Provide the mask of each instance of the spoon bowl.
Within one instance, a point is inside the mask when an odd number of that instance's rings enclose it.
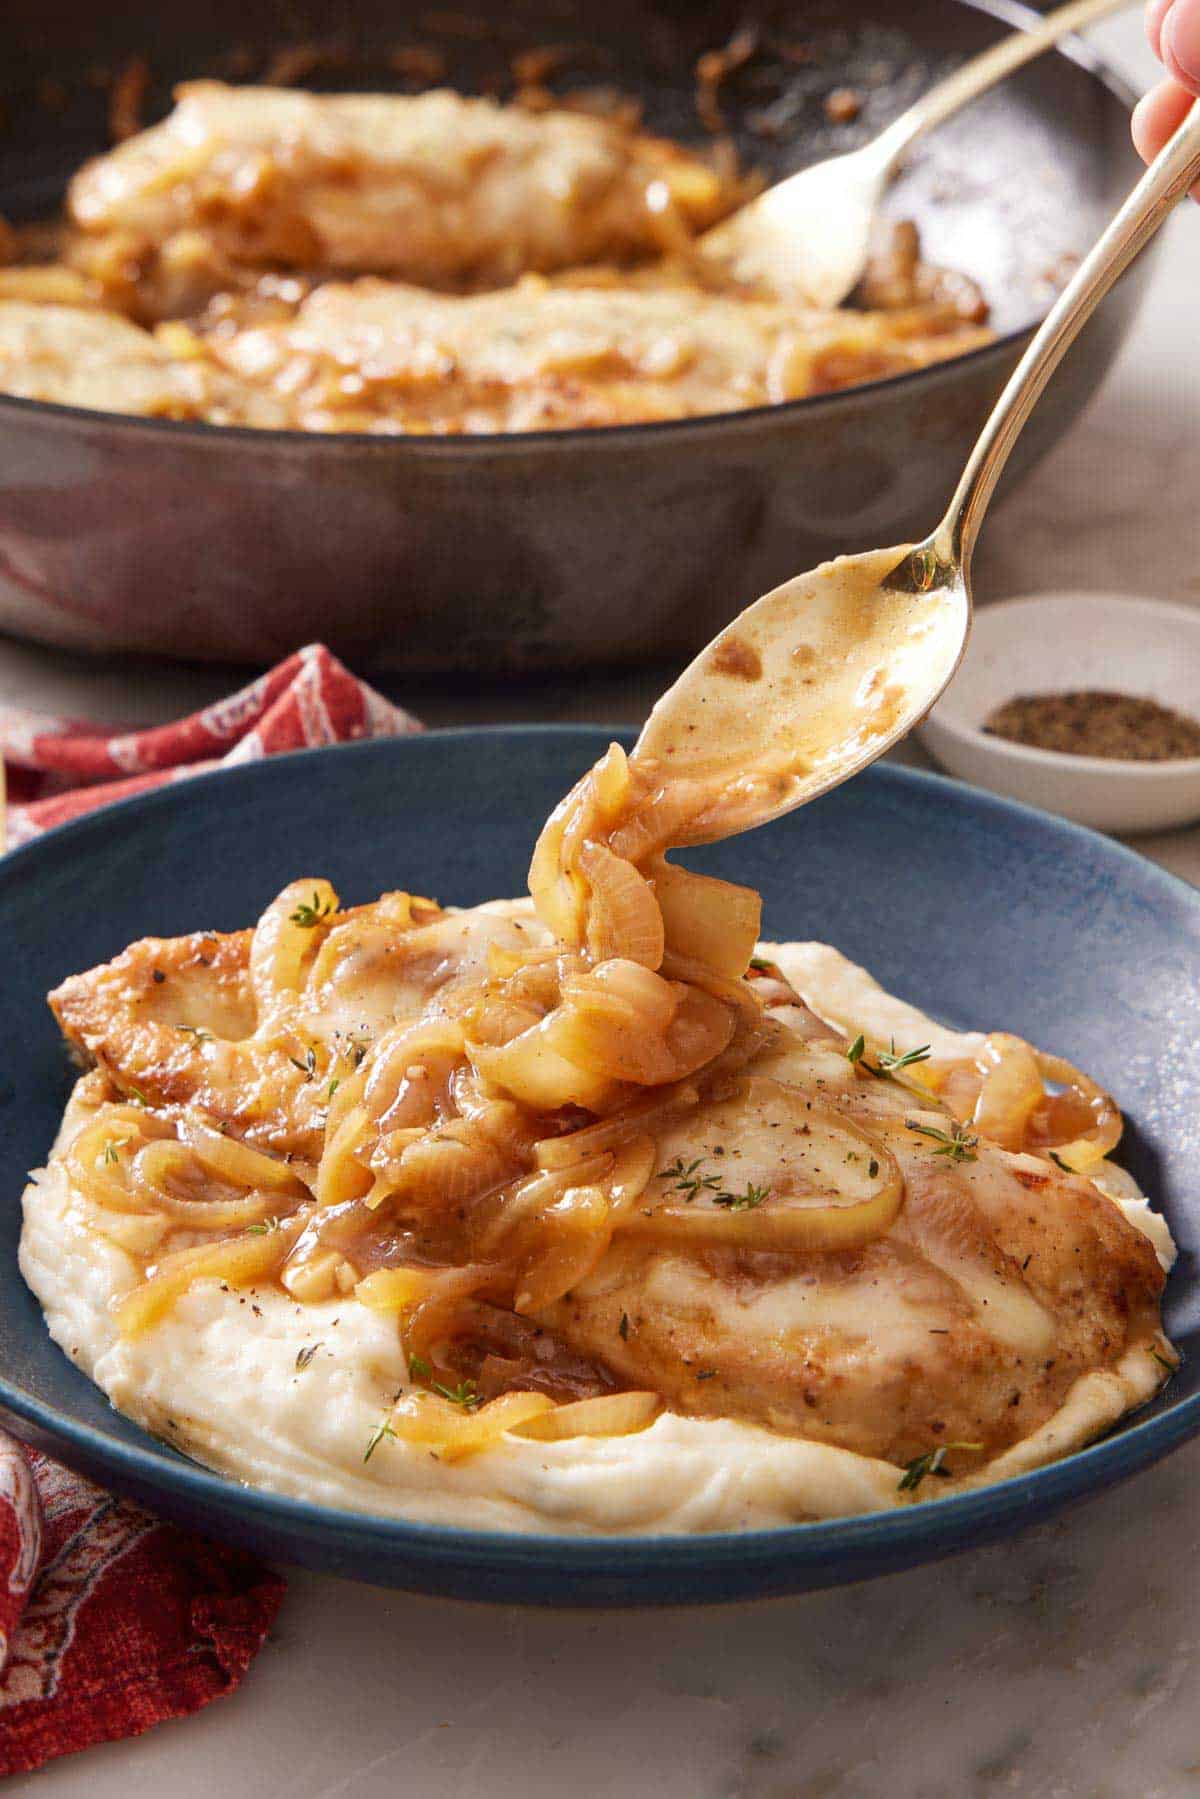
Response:
[[[920,586],[922,572],[934,566],[926,546],[898,546],[838,558],[775,588],[743,612],[710,644],[655,706],[638,741],[636,756],[719,794],[697,817],[689,841],[710,841],[737,833],[805,803],[866,767],[917,725],[958,668],[970,627],[971,601],[961,569],[949,564],[939,584]]]
[[[881,756],[920,721],[944,691],[960,662],[972,622],[970,574],[973,551],[990,499],[1018,436],[1059,363],[1101,300],[1200,175],[1200,102],[1142,178],[1069,282],[1023,356],[983,428],[941,522],[921,544],[868,551],[829,562],[769,592],[734,619],[692,663],[655,706],[636,745],[635,757],[655,783],[688,783],[687,828],[678,843],[713,841],[767,822],[843,782]]]
[[[773,186],[706,233],[700,242],[704,253],[725,264],[737,280],[823,310],[837,308],[858,283],[867,260],[878,207],[894,166],[876,140],[857,150],[818,162]]]

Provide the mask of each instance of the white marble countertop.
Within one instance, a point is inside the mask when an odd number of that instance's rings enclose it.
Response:
[[[1199,1443],[1134,1482],[1010,1543],[885,1580],[797,1600],[703,1612],[597,1614],[539,1613],[429,1601],[296,1573],[277,1631],[236,1699],[144,1737],[56,1764],[26,1784],[43,1799],[87,1791],[91,1799],[197,1799],[253,1791],[267,1799],[371,1799],[401,1793],[420,1799],[639,1799],[953,1799],[1014,1793],[1037,1799],[1173,1799],[1200,1794],[1200,1527],[1191,1484],[1200,1471]],[[1130,345],[1089,414],[989,527],[977,575],[982,600],[1057,587],[1087,587],[1200,602],[1200,353],[1200,216],[1173,220],[1153,291]],[[160,720],[229,688],[227,671],[91,663],[0,641],[0,699],[87,715]],[[469,693],[430,686],[400,696],[432,723],[536,717],[638,720],[654,690],[645,679]],[[1135,14],[1097,31],[1096,41],[1141,83],[1153,73]],[[1200,883],[1200,830],[1141,841],[1139,848]]]

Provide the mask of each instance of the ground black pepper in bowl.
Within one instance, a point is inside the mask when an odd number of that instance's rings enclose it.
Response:
[[[1200,758],[1200,721],[1149,699],[1105,690],[1082,690],[1016,696],[994,710],[983,725],[984,732],[1033,748],[1066,754],[1115,760],[1156,762]]]

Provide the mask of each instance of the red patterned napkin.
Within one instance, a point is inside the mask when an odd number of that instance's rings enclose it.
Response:
[[[284,1594],[284,1580],[248,1555],[204,1541],[156,1519],[0,1434],[0,1776],[28,1771],[59,1755],[140,1732],[234,1691],[266,1637]],[[140,732],[101,733],[92,725],[0,708],[0,743],[8,785],[7,840],[10,847],[117,798],[201,771],[295,749],[362,738],[412,734],[420,723],[357,679],[322,645],[302,650],[232,697],[174,724]]]
[[[138,732],[99,731],[93,724],[0,707],[0,749],[8,776],[7,842],[10,848],[96,807],[165,782],[217,767],[257,760],[274,753],[359,739],[413,734],[422,728],[418,721],[358,679],[323,645],[308,645],[229,698],[174,723]]]

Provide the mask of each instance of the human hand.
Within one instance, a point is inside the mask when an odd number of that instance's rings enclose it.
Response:
[[[1200,92],[1200,0],[1148,0],[1144,13],[1148,42],[1167,70],[1167,77],[1142,98],[1133,114],[1132,130],[1135,147],[1146,162],[1151,162],[1177,130]],[[1200,186],[1192,192],[1200,200]]]

